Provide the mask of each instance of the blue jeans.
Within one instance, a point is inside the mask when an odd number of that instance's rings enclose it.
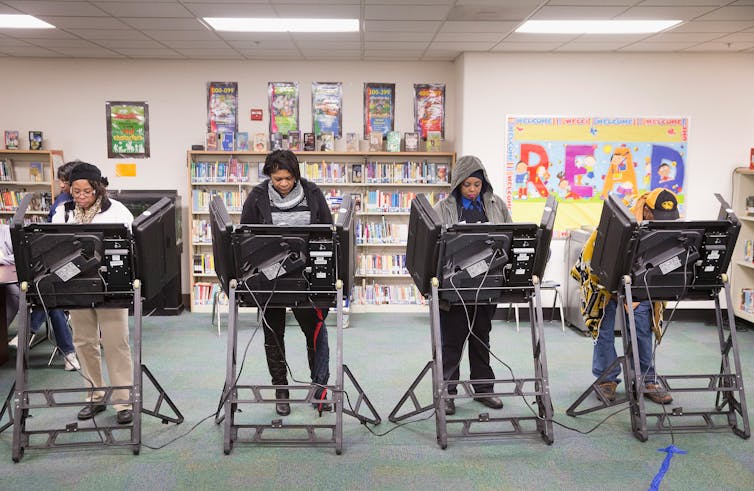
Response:
[[[48,312],[52,326],[56,343],[58,347],[65,355],[75,351],[72,339],[72,335],[67,322],[66,316],[64,311],[60,309],[49,309]],[[34,309],[31,314],[30,329],[31,333],[36,333],[45,320],[45,313],[44,309]]]
[[[605,307],[605,313],[600,328],[598,337],[594,347],[592,369],[593,375],[598,378],[617,357],[615,346],[615,326],[617,302],[612,298]],[[648,301],[642,301],[634,310],[634,316],[641,373],[638,375],[644,377],[645,383],[650,381],[655,375],[654,365],[652,360],[653,344],[653,334],[651,329],[652,315],[652,304]],[[619,375],[621,370],[621,365],[617,364],[604,380],[620,383]],[[624,311],[626,325],[628,325],[628,315]]]

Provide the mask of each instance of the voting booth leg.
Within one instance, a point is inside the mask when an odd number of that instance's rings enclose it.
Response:
[[[136,456],[141,451],[141,412],[160,418],[164,423],[171,422],[179,423],[183,421],[183,417],[152,374],[141,362],[142,310],[140,281],[135,279],[133,286],[134,321],[133,340],[133,386],[92,387],[60,389],[27,389],[29,320],[27,292],[28,286],[24,281],[19,306],[26,315],[22,316],[19,328],[19,346],[17,354],[17,367],[13,401],[13,438],[12,459],[18,463],[26,449],[84,448],[120,446],[130,448]],[[82,402],[59,398],[57,394],[85,394],[93,390],[104,392],[101,404],[128,403],[132,405],[133,422],[129,425],[99,425],[80,427],[78,422],[68,424],[63,428],[28,430],[26,424],[30,409],[61,407],[80,407]],[[156,406],[152,409],[145,409],[143,397],[143,374],[145,374],[158,392]],[[114,400],[114,390],[128,390],[128,398],[124,400]],[[172,417],[159,411],[163,402],[167,403],[177,416]]]
[[[554,437],[552,421],[553,417],[553,409],[550,396],[549,378],[546,354],[544,332],[543,328],[544,324],[543,313],[541,304],[540,285],[539,281],[534,281],[535,295],[529,301],[529,309],[536,314],[536,324],[532,316],[532,348],[535,378],[535,389],[538,394],[535,397],[539,419],[537,421],[537,427],[544,441],[548,444],[554,443]]]
[[[336,283],[336,334],[335,353],[336,363],[335,384],[323,386],[316,385],[241,385],[237,383],[237,357],[238,319],[237,284],[236,280],[231,280],[229,286],[228,350],[226,379],[223,391],[223,415],[216,415],[216,423],[224,422],[224,454],[229,455],[236,443],[245,443],[299,446],[321,446],[334,447],[337,455],[342,453],[343,414],[353,416],[361,421],[379,424],[380,418],[373,406],[351,372],[343,362],[343,289],[341,280]],[[322,387],[332,397],[324,402],[333,406],[335,424],[284,424],[283,419],[275,419],[269,424],[244,424],[237,422],[236,413],[240,404],[275,404],[281,402],[292,404],[301,404],[311,407],[323,403],[316,395]],[[352,410],[345,410],[344,405],[345,401],[344,384],[346,375],[358,392],[357,404]],[[372,413],[372,419],[358,413],[363,402]],[[276,392],[280,390],[288,391],[289,395],[287,399],[277,399]],[[323,437],[319,433],[327,433],[330,437]]]
[[[726,341],[723,325],[719,297],[715,298],[719,338],[722,358],[721,363],[721,388],[726,385],[734,390],[723,392],[718,390],[716,398],[716,408],[721,411],[727,405],[729,409],[728,417],[730,425],[734,433],[743,438],[747,439],[751,436],[748,415],[740,358],[738,350],[737,332],[730,290],[730,284],[726,279],[724,285],[728,323],[730,330],[729,336]],[[729,359],[730,354],[733,358],[735,375],[731,377],[731,370]],[[734,384],[724,384],[722,380],[734,378]],[[741,418],[742,427],[738,425],[737,416]],[[737,391],[739,399],[734,399]]]

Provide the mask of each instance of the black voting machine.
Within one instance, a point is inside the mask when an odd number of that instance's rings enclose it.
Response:
[[[66,224],[36,223],[24,225],[24,216],[32,195],[28,194],[22,201],[13,218],[11,233],[18,280],[21,287],[19,337],[16,366],[16,380],[0,415],[8,410],[9,420],[0,430],[13,426],[12,460],[18,463],[26,449],[83,448],[119,446],[129,448],[136,454],[141,450],[141,412],[156,417],[165,422],[182,423],[183,417],[146,366],[141,363],[142,300],[150,299],[174,278],[162,268],[154,267],[153,262],[166,240],[175,240],[164,224],[175,220],[175,205],[167,199],[162,199],[133,221],[131,232],[125,224]],[[70,310],[95,307],[100,308],[134,308],[133,385],[125,387],[38,389],[28,387],[28,349],[30,313],[34,308]],[[32,410],[56,407],[78,407],[84,404],[83,397],[90,389],[102,389],[105,395],[102,404],[133,403],[133,421],[130,425],[82,427],[77,423],[67,424],[64,428],[44,429],[30,429],[27,422]],[[142,374],[147,376],[158,393],[154,407],[144,407]],[[128,389],[130,399],[116,402],[111,397],[115,389]],[[175,417],[160,412],[163,401],[169,406]],[[82,394],[81,399],[73,400],[72,394]]]
[[[444,229],[439,217],[423,194],[412,201],[407,249],[407,267],[418,289],[429,301],[430,324],[432,336],[432,357],[389,415],[390,422],[398,422],[429,410],[435,411],[438,444],[445,449],[449,438],[484,438],[523,435],[538,435],[548,444],[553,443],[552,413],[544,338],[540,290],[540,281],[548,259],[553,226],[558,203],[552,196],[546,200],[541,223],[473,224],[456,224]],[[448,304],[468,306],[516,302],[529,304],[535,376],[514,379],[477,380],[473,382],[495,384],[495,391],[484,395],[502,397],[534,397],[537,405],[530,416],[496,417],[484,412],[476,418],[448,418],[445,414],[446,400],[474,397],[472,381],[444,381],[439,320],[440,302]],[[422,406],[416,393],[417,386],[431,370],[433,404]],[[460,388],[457,395],[448,394],[447,385],[452,382]],[[414,408],[398,415],[410,398]],[[476,431],[474,427],[487,424],[496,429]],[[447,430],[450,424],[462,428],[453,434]]]
[[[233,224],[221,198],[215,197],[209,206],[216,274],[229,300],[228,338],[226,379],[215,423],[224,423],[224,453],[229,455],[235,443],[276,444],[335,447],[337,455],[342,452],[342,417],[343,413],[379,425],[380,417],[343,361],[343,308],[344,292],[351,292],[355,265],[355,239],[353,227],[354,204],[349,197],[345,197],[336,215],[334,224],[315,224],[303,226]],[[335,308],[337,320],[335,384],[324,386],[334,397],[326,402],[333,404],[336,424],[285,424],[282,419],[272,420],[270,424],[244,424],[237,420],[239,405],[256,403],[269,404],[284,402],[310,405],[315,402],[315,385],[239,385],[238,352],[238,307],[255,307],[260,328],[265,329],[262,313],[267,307],[306,307]],[[348,377],[359,394],[353,407],[344,408],[344,376]],[[289,390],[289,399],[275,399],[275,389]],[[358,414],[362,403],[370,410],[372,419]]]
[[[749,438],[750,432],[729,282],[726,274],[741,225],[728,203],[716,193],[721,208],[716,220],[643,221],[640,225],[618,197],[610,195],[604,204],[598,228],[591,265],[601,284],[616,296],[618,305],[631,305],[634,301],[649,300],[654,301],[713,300],[721,360],[719,372],[711,374],[658,375],[652,380],[674,393],[691,392],[714,392],[715,398],[711,408],[689,410],[680,406],[654,413],[647,410],[643,395],[649,391],[640,369],[633,309],[627,309],[628,323],[623,315],[616,315],[616,322],[620,326],[624,352],[604,373],[608,374],[618,364],[622,365],[626,386],[626,395],[611,402],[598,389],[605,376],[597,379],[566,411],[571,417],[629,402],[632,432],[639,441],[647,441],[649,432],[731,430],[741,438]],[[725,333],[720,297],[723,293],[725,297],[729,333]],[[597,398],[598,404],[582,409],[578,408],[593,392]],[[655,423],[650,426],[646,420],[651,418]]]

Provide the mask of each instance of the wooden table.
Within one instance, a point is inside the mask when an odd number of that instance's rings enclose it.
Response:
[[[6,310],[6,288],[2,287],[0,290],[0,365],[3,365],[9,359],[8,338],[8,330]],[[0,267],[0,286],[9,284],[13,284],[17,282],[16,269],[14,265],[4,265]]]

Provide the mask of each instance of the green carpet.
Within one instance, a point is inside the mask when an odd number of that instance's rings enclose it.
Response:
[[[186,436],[158,451],[143,447],[138,457],[124,449],[28,451],[18,465],[11,461],[12,430],[0,433],[0,489],[315,489],[517,489],[632,490],[647,489],[666,455],[656,450],[672,443],[670,434],[652,434],[644,444],[633,437],[627,411],[621,411],[587,436],[555,426],[555,443],[549,447],[538,438],[509,438],[489,440],[451,440],[445,451],[436,444],[434,418],[399,427],[385,436],[374,436],[354,419],[344,415],[343,453],[339,457],[332,448],[292,448],[237,444],[230,456],[223,455],[223,430],[210,418]],[[207,314],[186,314],[176,317],[144,318],[143,359],[187,419],[182,425],[163,425],[158,419],[143,416],[142,442],[156,447],[182,434],[215,410],[225,378],[227,318],[223,318],[223,334],[218,338]],[[364,314],[351,317],[351,327],[344,332],[344,359],[384,420],[374,431],[380,434],[396,426],[386,421],[389,413],[430,357],[428,316],[420,314]],[[754,446],[729,431],[674,434],[675,444],[690,453],[675,457],[660,489],[665,490],[754,489]],[[591,382],[591,341],[572,331],[561,332],[559,321],[545,325],[551,392],[557,421],[586,431],[610,414],[608,409],[576,418],[565,416],[565,410]],[[703,323],[674,322],[656,355],[659,374],[715,373],[720,367],[716,329]],[[495,321],[492,334],[492,350],[511,367],[517,377],[533,376],[530,330],[516,332],[514,324]],[[36,388],[84,386],[77,374],[63,371],[60,357],[46,369],[51,346],[43,344],[31,351],[30,383]],[[269,383],[260,331],[251,344],[240,383]],[[308,378],[303,335],[297,327],[289,324],[286,339],[288,356],[295,378],[305,382]],[[751,405],[754,392],[754,332],[738,332],[749,405],[749,417],[754,421]],[[28,424],[74,423],[78,407],[38,410]],[[704,408],[714,404],[714,393],[676,393],[673,407]],[[276,417],[272,405],[245,405],[238,417],[244,422],[267,423]],[[316,413],[305,405],[294,405],[286,422],[313,422]],[[0,390],[4,398],[14,379],[14,359],[0,368]],[[458,415],[473,417],[481,412],[495,413],[468,399],[458,402]],[[528,414],[521,399],[507,398],[501,414]],[[252,332],[254,315],[243,315],[239,345],[243,349]],[[114,412],[111,408],[96,418],[101,425],[114,423]],[[510,378],[508,370],[494,359],[492,365],[498,378]],[[330,329],[332,383],[335,363],[335,329]],[[421,385],[425,403],[430,400],[429,384]],[[461,366],[462,377],[469,375],[465,359]],[[146,390],[145,400],[153,399],[153,391]],[[357,393],[347,384],[353,402]],[[331,414],[318,421],[334,421]],[[660,407],[648,402],[650,411]]]

